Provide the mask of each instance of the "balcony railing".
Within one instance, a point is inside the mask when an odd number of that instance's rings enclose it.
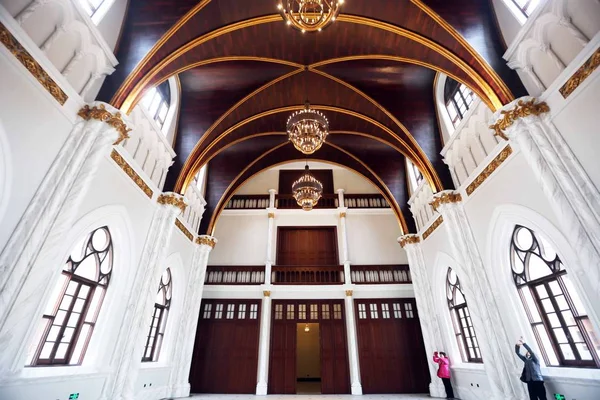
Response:
[[[264,195],[235,195],[230,199],[225,208],[226,209],[265,209],[269,207],[269,195],[268,194]]]
[[[389,204],[381,194],[348,194],[343,196],[346,208],[388,208]],[[228,209],[264,209],[269,207],[269,194],[263,195],[235,195],[230,199],[225,208]],[[276,195],[275,206],[279,209],[298,209],[299,207],[293,196],[288,194]],[[324,194],[315,207],[317,209],[333,209],[339,207],[339,199],[337,194]]]
[[[351,281],[355,284],[381,284],[412,283],[410,272],[408,265],[351,265]]]
[[[300,209],[293,195],[289,194],[277,194],[276,197],[276,208],[281,209]],[[330,209],[338,207],[338,196],[334,194],[323,194],[314,208],[317,209]]]
[[[319,285],[344,284],[344,270],[343,266],[335,266],[272,266],[272,271],[271,275],[273,284],[282,285]]]
[[[345,194],[344,199],[345,207],[350,208],[389,208],[390,206],[384,197],[380,194]]]
[[[205,284],[210,285],[259,285],[265,282],[265,266],[208,266],[205,279]]]

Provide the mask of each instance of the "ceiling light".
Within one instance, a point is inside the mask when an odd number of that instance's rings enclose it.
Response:
[[[293,195],[299,206],[301,206],[304,211],[311,211],[317,204],[322,195],[323,189],[322,183],[319,181],[310,173],[308,163],[305,168],[305,173],[296,181],[292,185],[292,189]]]
[[[289,140],[294,144],[296,149],[307,155],[312,154],[320,148],[324,142],[328,134],[328,121],[324,114],[316,110],[310,108],[310,104],[306,101],[304,109],[296,111],[289,116],[286,126]]]
[[[340,7],[345,2],[342,0],[286,0],[278,4],[278,8],[281,12],[282,16],[287,22],[303,32],[309,31],[319,31],[327,26],[335,20],[340,11]]]

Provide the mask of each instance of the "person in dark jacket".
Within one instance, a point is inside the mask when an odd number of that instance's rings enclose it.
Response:
[[[528,345],[523,342],[523,338],[521,337],[515,346],[515,351],[517,355],[524,363],[523,371],[520,379],[527,384],[530,400],[547,400],[543,377],[541,372],[539,359]],[[520,350],[521,345],[527,350],[525,356],[521,355]]]

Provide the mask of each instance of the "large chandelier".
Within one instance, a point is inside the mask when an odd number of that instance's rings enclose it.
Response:
[[[305,173],[297,180],[292,185],[293,195],[299,206],[301,206],[304,211],[311,211],[321,197],[323,190],[323,184],[319,181],[310,173],[308,163],[305,168]]]
[[[335,21],[340,11],[340,7],[344,2],[344,0],[281,0],[277,7],[288,25],[292,25],[303,33],[307,31],[320,31],[331,23]]]
[[[289,140],[294,144],[295,148],[305,154],[311,154],[318,150],[324,142],[328,134],[329,127],[327,118],[320,112],[310,108],[310,104],[306,101],[304,109],[292,113],[288,119],[286,126]]]

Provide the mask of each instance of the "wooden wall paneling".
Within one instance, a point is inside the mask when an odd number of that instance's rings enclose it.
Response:
[[[339,265],[337,237],[336,227],[278,227],[277,255],[276,262],[277,265],[314,266],[325,265]]]

